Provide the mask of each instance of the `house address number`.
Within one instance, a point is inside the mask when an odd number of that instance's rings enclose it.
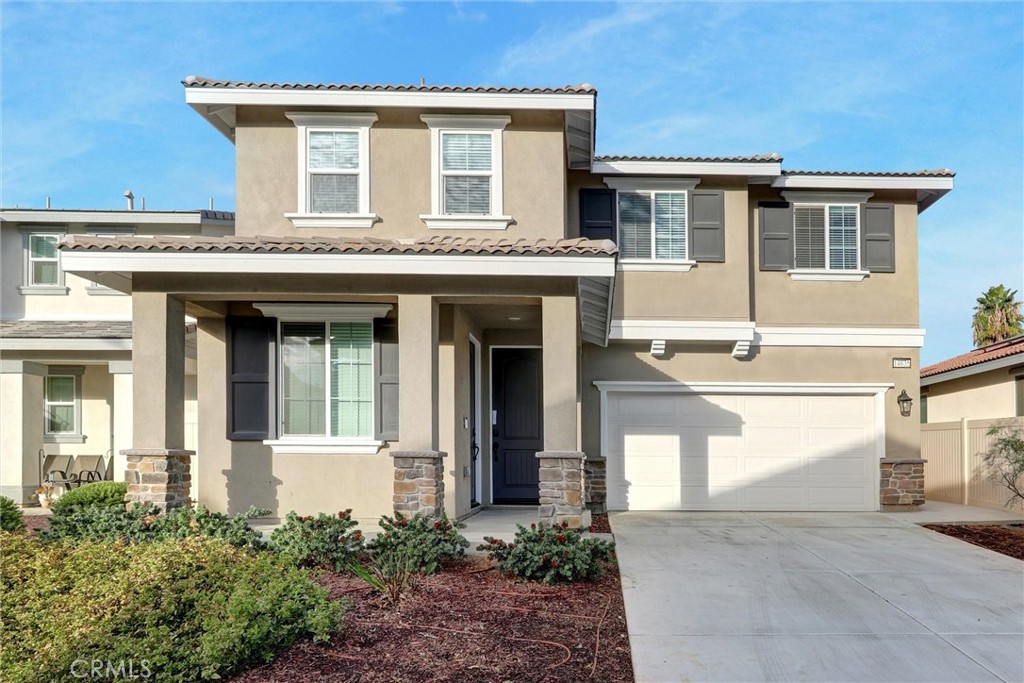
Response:
[[[892,363],[892,368],[912,368],[912,358],[893,358]]]

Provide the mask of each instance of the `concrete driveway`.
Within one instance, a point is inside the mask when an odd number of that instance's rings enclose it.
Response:
[[[638,682],[697,681],[931,682],[1024,681],[1024,563],[925,529],[909,521],[929,521],[915,513],[900,515],[876,513],[628,513],[612,513],[611,522],[617,544],[635,674]]]

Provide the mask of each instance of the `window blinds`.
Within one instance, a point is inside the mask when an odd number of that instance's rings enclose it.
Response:
[[[359,207],[359,133],[350,131],[313,131],[309,133],[310,211],[314,213],[358,213]]]
[[[489,215],[491,211],[492,138],[491,134],[469,133],[445,133],[441,135],[442,153],[442,167],[444,214],[460,214]]]

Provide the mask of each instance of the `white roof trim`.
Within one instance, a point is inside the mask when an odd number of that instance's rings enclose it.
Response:
[[[640,177],[606,177],[602,179],[609,188],[624,192],[683,191],[689,191],[695,189],[700,183],[700,178],[662,178]]]
[[[355,274],[444,275],[571,277],[615,277],[615,256],[532,256],[528,255],[498,256],[420,254],[334,254],[310,253],[236,253],[73,251],[66,250],[61,252],[62,270],[93,279],[97,273],[128,273],[138,271],[172,273]]]
[[[649,382],[637,381],[599,381],[592,382],[603,394],[614,392],[669,393],[711,394],[793,394],[804,395],[808,394],[831,395],[875,395],[882,394],[895,386],[891,383],[819,383],[755,382],[699,382],[653,381]]]
[[[759,346],[785,346],[800,347],[807,346],[830,347],[890,347],[921,348],[924,343],[926,331],[921,328],[889,328],[867,327],[860,328],[820,327],[758,327],[756,329],[754,343]]]
[[[1017,365],[1024,365],[1024,352],[970,366],[947,371],[920,379],[920,386],[927,386],[986,372],[1011,367]]]
[[[593,111],[595,107],[595,93],[490,93],[341,90],[305,90],[264,88],[254,89],[203,87],[201,88],[185,88],[186,103],[194,105],[226,105],[294,106],[383,107],[420,108],[551,110],[576,110]]]
[[[0,222],[12,222],[38,224],[58,224],[81,223],[108,226],[114,224],[128,224],[132,225],[151,224],[167,224],[198,225],[205,224],[232,225],[234,220],[228,219],[205,217],[199,212],[177,212],[139,211],[130,212],[118,211],[114,212],[90,211],[65,211],[21,210],[13,209],[0,212]]]
[[[691,175],[698,176],[721,175],[758,177],[765,176],[778,176],[781,172],[781,162],[738,162],[716,161],[595,161],[592,166],[592,172],[596,175]]]
[[[5,337],[0,340],[0,349],[7,351],[132,351],[132,339],[100,339],[78,338],[15,338]]]
[[[755,337],[755,324],[751,322],[700,321],[646,320],[619,320],[612,320],[609,340],[633,340],[642,341],[659,340],[682,341],[719,341],[734,342],[743,341],[752,342]]]
[[[846,192],[802,191],[788,190],[780,193],[788,201],[797,204],[859,204],[867,202],[875,193],[871,192]]]
[[[821,189],[840,189],[853,190],[857,189],[874,190],[890,189],[917,190],[943,190],[948,191],[953,189],[953,177],[920,177],[863,176],[809,175],[787,175],[778,177],[773,181],[772,186],[778,188]]]
[[[371,322],[376,318],[383,318],[394,307],[389,304],[356,304],[267,302],[265,303],[254,303],[253,307],[260,311],[267,317],[277,318],[282,321],[289,322],[305,321],[312,322]]]

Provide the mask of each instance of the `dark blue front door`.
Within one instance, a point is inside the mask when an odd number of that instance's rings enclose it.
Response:
[[[494,349],[492,359],[492,408],[496,414],[492,430],[492,443],[494,503],[538,503],[539,464],[535,454],[543,448],[543,418],[541,349],[525,348],[509,349]]]

